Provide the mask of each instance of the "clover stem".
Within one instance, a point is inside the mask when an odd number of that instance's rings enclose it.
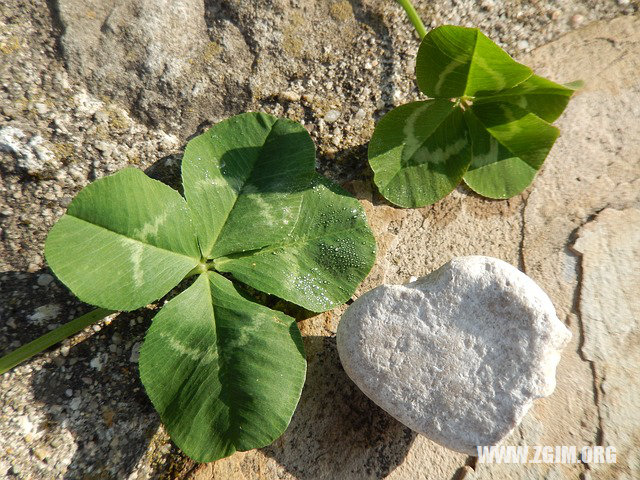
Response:
[[[206,259],[202,259],[190,272],[188,272],[184,279],[186,279],[199,274],[205,273],[209,270],[208,264]]]
[[[0,376],[17,365],[61,341],[79,332],[88,326],[116,312],[115,311],[98,308],[71,321],[20,347],[6,355],[0,358]]]
[[[464,96],[460,97],[453,98],[450,100],[454,103],[455,107],[459,108],[463,111],[467,110],[468,109],[473,105],[474,97],[472,96]]]
[[[427,33],[424,25],[415,8],[410,0],[396,0],[405,10],[409,19],[413,25],[417,32],[421,40],[425,37]]]

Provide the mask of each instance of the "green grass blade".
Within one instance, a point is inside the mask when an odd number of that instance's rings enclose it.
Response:
[[[63,340],[79,332],[88,326],[98,321],[115,312],[116,311],[98,308],[67,323],[51,331],[35,340],[24,345],[18,348],[12,352],[0,358],[0,375],[8,371],[19,364]]]

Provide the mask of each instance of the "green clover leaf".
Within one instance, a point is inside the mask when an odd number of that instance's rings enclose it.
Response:
[[[66,213],[50,231],[45,248],[46,259],[56,276],[85,302],[110,310],[133,310],[160,299],[186,278],[196,278],[185,290],[166,303],[154,319],[140,351],[140,376],[149,396],[175,443],[192,459],[207,463],[239,451],[266,446],[284,432],[298,403],[306,372],[306,362],[300,334],[294,319],[248,298],[242,283],[319,313],[347,301],[372,267],[375,257],[375,242],[359,202],[315,171],[315,148],[306,130],[298,123],[260,113],[246,113],[225,120],[189,142],[181,165],[186,200],[176,191],[131,167],[87,185],[73,200]]]
[[[441,26],[428,33],[423,39],[417,55],[416,73],[419,90],[434,99],[400,106],[384,116],[377,125],[369,146],[368,157],[380,193],[390,202],[403,207],[418,207],[434,203],[450,193],[461,180],[480,195],[496,199],[509,198],[522,192],[532,181],[560,132],[550,125],[565,109],[578,84],[560,85],[536,75],[527,67],[517,62],[477,29],[454,26]]]

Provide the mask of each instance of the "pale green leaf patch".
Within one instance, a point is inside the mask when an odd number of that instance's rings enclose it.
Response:
[[[570,84],[564,85],[558,84],[542,77],[533,75],[520,84],[510,89],[489,96],[476,98],[473,104],[477,105],[498,102],[508,102],[534,114],[547,122],[552,123],[560,116],[566,107],[572,95],[581,84],[579,83],[575,86]]]
[[[452,191],[463,178],[467,185],[481,195],[496,199],[509,198],[522,192],[532,181],[558,136],[558,130],[549,124],[561,115],[579,83],[561,85],[536,75],[527,67],[517,62],[478,30],[455,26],[442,26],[431,31],[423,39],[416,59],[416,76],[420,90],[435,99],[403,105],[385,115],[376,126],[368,151],[369,160],[379,192],[390,202],[403,207],[418,207],[434,203]]]
[[[315,172],[315,147],[306,130],[299,123],[261,113],[244,113],[223,121],[188,143],[183,159],[182,174],[185,194],[193,213],[203,257],[209,258],[263,246],[286,236],[299,214],[302,192],[307,189],[311,177]]]
[[[476,192],[486,197],[498,199],[508,198],[518,194],[530,184],[559,134],[557,129],[535,115],[509,103],[492,103],[484,105],[475,105],[466,113],[465,117],[473,146],[473,158],[464,177],[465,183]]]
[[[54,273],[82,300],[111,310],[132,310],[158,300],[185,279],[196,277],[190,287],[167,302],[154,319],[141,350],[140,369],[143,384],[177,446],[197,461],[212,461],[242,450],[266,446],[283,433],[296,407],[304,381],[306,365],[300,334],[294,319],[247,298],[242,283],[314,311],[323,311],[349,300],[374,263],[376,245],[359,201],[315,172],[315,148],[306,130],[300,124],[260,113],[248,113],[225,120],[189,142],[183,159],[182,174],[186,200],[176,191],[132,167],[90,184],[77,195],[66,213],[51,230],[44,251]]]

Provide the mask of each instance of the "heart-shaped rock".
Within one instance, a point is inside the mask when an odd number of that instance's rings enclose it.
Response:
[[[557,317],[550,299],[533,280],[506,262],[490,257],[473,256],[456,258],[430,274],[406,285],[383,285],[364,294],[349,307],[342,317],[337,331],[337,345],[341,361],[347,374],[369,398],[405,425],[444,446],[471,455],[477,455],[477,446],[497,444],[518,424],[531,406],[534,399],[550,395],[555,387],[555,372],[561,351],[571,338],[571,333]]]

